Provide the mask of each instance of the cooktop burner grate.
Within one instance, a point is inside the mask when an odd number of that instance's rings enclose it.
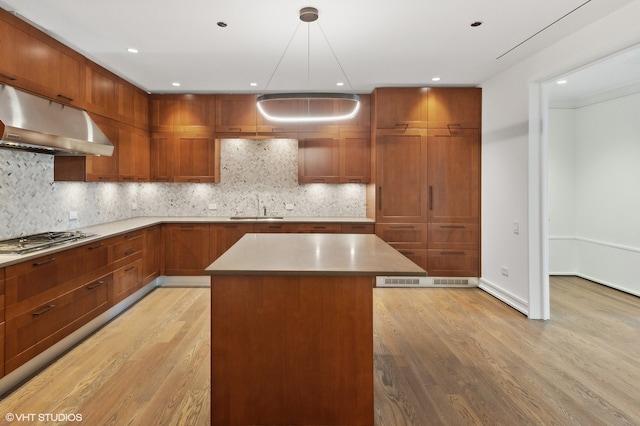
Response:
[[[88,234],[81,231],[66,231],[61,232],[47,232],[0,241],[0,254],[23,254],[40,250],[64,243],[74,241],[92,236],[94,234]]]

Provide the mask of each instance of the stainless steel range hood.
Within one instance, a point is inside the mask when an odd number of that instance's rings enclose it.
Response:
[[[6,85],[0,85],[0,148],[18,149],[42,153],[68,155],[99,155],[112,156],[114,148],[112,144],[85,111],[37,96]]]

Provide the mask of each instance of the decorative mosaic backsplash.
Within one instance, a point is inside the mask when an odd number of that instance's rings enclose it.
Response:
[[[48,155],[0,149],[0,240],[45,231],[71,229],[138,216],[256,216],[266,206],[268,215],[287,216],[365,216],[365,184],[297,184],[297,141],[292,139],[254,140],[226,139],[221,142],[221,184],[114,183],[53,182],[53,157]],[[69,220],[69,211],[78,211],[78,220]],[[293,205],[293,210],[284,210],[287,204]],[[216,209],[210,210],[209,205],[215,205]]]

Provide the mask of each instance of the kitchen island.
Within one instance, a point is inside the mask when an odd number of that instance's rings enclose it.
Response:
[[[426,272],[374,235],[356,234],[247,234],[204,271],[211,276],[212,308],[212,425],[282,424],[327,425],[333,424],[372,425],[374,421],[373,392],[373,290],[376,275],[394,276],[425,276]]]

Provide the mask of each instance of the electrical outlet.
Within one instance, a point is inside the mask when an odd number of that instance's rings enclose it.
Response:
[[[69,220],[78,220],[78,212],[76,211],[69,211]]]
[[[131,206],[132,210],[137,210],[138,208],[137,202],[136,204],[135,202],[131,204],[133,205]]]
[[[294,204],[288,203],[285,204],[285,209],[288,210],[293,210],[294,208]]]
[[[217,210],[217,205],[213,203],[209,203],[211,204],[208,204],[208,209],[211,210]]]
[[[517,235],[519,235],[519,222],[517,221],[513,221],[513,233]]]
[[[509,271],[507,267],[503,266],[501,268],[501,275],[505,277],[508,277],[509,275]]]

